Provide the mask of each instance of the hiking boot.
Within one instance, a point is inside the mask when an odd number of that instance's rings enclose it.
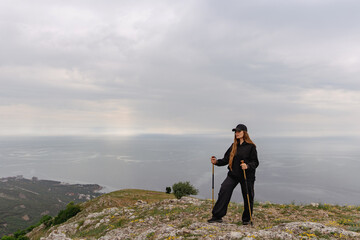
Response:
[[[212,218],[208,220],[208,223],[221,223],[224,221],[220,218],[218,218],[213,216]]]
[[[244,221],[243,220],[242,225],[248,225],[252,222],[248,221]]]

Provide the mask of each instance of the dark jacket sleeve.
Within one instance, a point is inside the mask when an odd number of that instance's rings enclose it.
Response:
[[[224,155],[224,158],[222,159],[217,159],[217,161],[216,165],[219,166],[223,166],[228,164],[229,162],[230,154],[232,149],[232,145],[231,145]]]
[[[258,160],[256,147],[257,146],[253,145],[251,150],[250,153],[250,158],[248,163],[247,164],[250,169],[255,169],[259,166],[259,162]]]

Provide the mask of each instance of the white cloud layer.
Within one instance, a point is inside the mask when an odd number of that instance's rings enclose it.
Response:
[[[359,15],[356,10],[360,7],[359,1],[226,1],[108,1],[104,2],[94,1],[12,1],[0,3],[0,134],[79,134],[200,133],[227,134],[232,127],[241,122],[247,124],[251,133],[257,136],[298,136],[359,135],[360,131],[357,122],[359,118],[360,88],[360,46]]]

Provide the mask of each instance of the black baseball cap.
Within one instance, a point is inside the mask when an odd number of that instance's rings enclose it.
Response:
[[[243,124],[239,124],[235,127],[237,128],[233,128],[232,131],[243,131],[241,130],[246,131],[247,131],[247,127]]]

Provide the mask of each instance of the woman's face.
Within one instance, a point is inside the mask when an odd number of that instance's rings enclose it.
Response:
[[[244,137],[244,132],[242,131],[235,131],[235,133],[236,139],[240,139]]]

